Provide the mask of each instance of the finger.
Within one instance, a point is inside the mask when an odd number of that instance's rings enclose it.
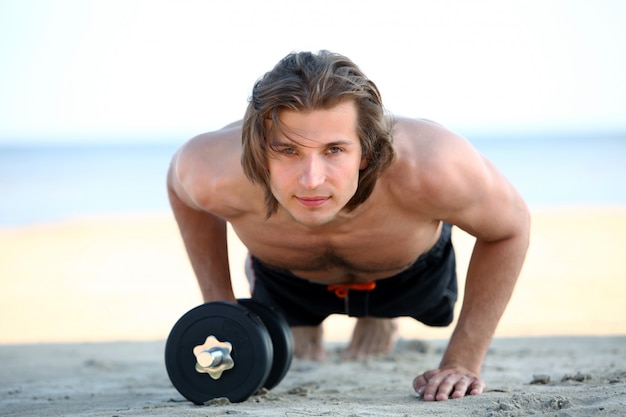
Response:
[[[428,378],[427,385],[423,389],[422,398],[426,401],[435,401],[439,392],[440,387],[447,376],[439,371],[438,373],[434,374]]]
[[[454,386],[454,389],[450,395],[450,398],[461,398],[465,396],[468,391],[469,386],[470,388],[470,381],[467,377],[463,376],[458,380]]]
[[[461,392],[461,397],[464,395],[469,383],[464,376],[456,373],[451,373],[446,376],[439,385],[436,392],[435,400],[440,401],[444,401],[450,398],[454,393]]]
[[[434,377],[435,376],[444,372],[439,369],[433,369],[435,370],[430,370],[425,372],[424,375],[425,379],[428,381]]]
[[[476,378],[471,384],[469,388],[469,395],[479,395],[483,393],[485,385],[483,380],[479,378]]]
[[[413,380],[413,387],[416,392],[420,395],[422,395],[426,386],[428,382],[424,376],[423,374],[418,376]]]
[[[483,393],[485,384],[480,378],[473,378],[465,376],[455,385],[455,388],[450,397],[451,398],[461,398],[467,395],[479,395]]]
[[[448,370],[444,371],[438,369],[436,370],[428,371],[414,379],[413,384],[415,391],[422,396],[425,401],[442,401],[451,398],[460,398],[466,395],[478,395],[483,393],[484,389],[484,382],[478,377]]]

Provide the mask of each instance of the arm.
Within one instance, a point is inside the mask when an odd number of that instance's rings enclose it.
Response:
[[[528,228],[527,213],[519,209],[517,230],[512,230],[510,235],[496,240],[490,240],[477,237],[467,274],[463,304],[457,325],[440,364],[441,369],[464,368],[477,375],[480,373],[481,366],[500,319],[511,297],[524,259],[528,244]],[[462,396],[463,392],[456,392],[456,396]]]
[[[438,369],[429,371],[417,377],[414,382],[415,389],[426,400],[442,400],[461,397],[467,394],[481,394],[485,385],[479,377],[481,366],[500,319],[509,301],[521,269],[528,245],[530,223],[528,210],[522,198],[505,178],[488,162],[466,144],[461,143],[457,148],[446,150],[453,155],[452,169],[456,172],[439,172],[436,188],[431,195],[438,211],[444,213],[443,219],[460,227],[477,238],[467,273],[464,299],[458,322]]]
[[[474,395],[482,393],[485,384],[479,377],[481,366],[498,323],[512,294],[526,250],[527,241],[523,232],[501,240],[491,241],[477,239],[467,275],[464,300],[458,322],[438,369],[429,371],[418,377],[414,383],[415,389],[427,400],[444,400],[450,397],[459,398],[467,393]]]
[[[169,200],[191,263],[199,284],[202,296],[205,302],[222,300],[229,301],[235,301],[230,276],[227,247],[226,221],[210,212],[202,210],[189,194],[181,182],[178,164],[180,153],[174,157],[168,173],[167,185]]]

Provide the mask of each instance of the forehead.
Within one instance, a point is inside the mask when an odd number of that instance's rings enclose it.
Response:
[[[272,133],[273,139],[286,138],[298,142],[305,140],[312,140],[318,142],[331,142],[339,140],[346,141],[358,141],[357,130],[357,112],[355,104],[350,100],[329,108],[299,111],[287,110],[281,110],[278,114],[278,119],[279,125],[277,129],[271,129]]]

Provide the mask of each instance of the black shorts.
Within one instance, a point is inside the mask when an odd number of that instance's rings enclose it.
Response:
[[[455,255],[451,240],[451,226],[444,223],[439,240],[431,250],[417,258],[411,267],[392,277],[376,280],[374,289],[370,290],[349,289],[342,299],[325,284],[316,283],[300,278],[286,270],[273,267],[252,256],[251,261],[255,279],[252,298],[273,307],[283,314],[291,326],[317,326],[330,314],[343,314],[355,317],[368,317],[389,318],[406,316],[411,317],[429,326],[447,326],[452,322],[455,302],[458,296]]]

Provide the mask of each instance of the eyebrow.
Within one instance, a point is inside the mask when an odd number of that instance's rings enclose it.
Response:
[[[273,138],[269,144],[271,148],[278,147],[289,147],[298,146],[310,148],[314,148],[311,146],[305,146],[298,142],[294,140],[284,141],[280,139]],[[339,140],[333,142],[325,143],[319,146],[325,148],[337,146],[345,146],[354,144],[354,142],[350,140]]]

